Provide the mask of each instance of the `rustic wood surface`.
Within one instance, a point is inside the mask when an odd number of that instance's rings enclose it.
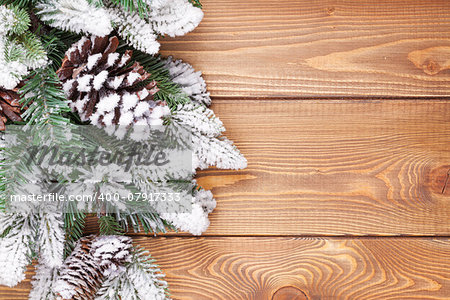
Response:
[[[368,238],[354,239],[287,238],[279,237],[262,238],[246,237],[214,237],[188,238],[171,237],[167,238],[140,238],[135,240],[149,249],[165,272],[171,288],[173,299],[181,300],[234,299],[262,300],[267,299],[279,300],[308,299],[356,299],[360,300],[411,299],[449,299],[450,291],[450,241],[446,239],[401,238],[379,239]],[[25,281],[13,290],[0,290],[0,299],[26,299],[31,273]]]
[[[198,172],[198,183],[213,192],[218,203],[216,210],[210,215],[211,226],[203,237],[192,237],[184,232],[155,237],[138,234],[135,240],[149,249],[167,275],[173,298],[185,300],[220,299],[228,300],[243,299],[265,300],[298,299],[450,299],[450,1],[382,1],[336,1],[203,0],[205,17],[199,28],[185,37],[164,40],[162,53],[185,59],[204,73],[214,101],[213,108],[227,128],[226,135],[235,142],[250,162],[248,168],[239,172],[214,169]],[[25,281],[13,289],[0,287],[0,299],[27,299],[32,273],[32,267]],[[95,220],[90,218],[86,232],[96,232]]]
[[[193,33],[174,40],[168,38],[162,47],[163,53],[188,60],[204,73],[210,90],[214,96],[264,97],[335,96],[449,96],[450,90],[450,2],[446,0],[419,1],[411,0],[398,1],[392,0],[322,0],[318,1],[298,0],[273,1],[269,0],[204,0],[205,19]]]

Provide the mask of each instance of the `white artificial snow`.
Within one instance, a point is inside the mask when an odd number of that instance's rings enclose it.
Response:
[[[149,91],[145,88],[143,89],[137,93],[138,96],[140,100],[147,98],[149,95]]]
[[[178,106],[173,117],[176,120],[184,127],[188,126],[199,133],[207,136],[214,137],[221,135],[225,130],[222,122],[214,115],[213,111],[202,105],[198,104],[187,103],[187,104]]]
[[[7,8],[7,7],[3,5],[1,6],[0,7],[0,24],[3,26],[0,26],[0,35],[4,36],[8,33],[15,27],[15,23],[17,22],[16,18],[12,10]]]
[[[129,84],[129,85],[133,85],[137,79],[141,77],[141,75],[139,73],[135,72],[130,72],[128,76],[127,75],[127,80]]]
[[[104,36],[109,34],[113,30],[111,20],[106,10],[102,7],[98,7],[93,4],[91,4],[86,0],[49,0],[44,2],[40,2],[36,5],[37,13],[40,17],[42,21],[46,21],[52,26],[65,30],[72,31],[76,33],[87,33],[99,36]]]
[[[169,106],[156,106],[152,111],[151,118],[155,119],[159,119],[170,114],[170,109],[167,107]]]
[[[110,126],[112,125],[112,121],[114,117],[114,112],[110,112],[106,114],[105,114],[102,121],[103,121],[104,124],[105,122],[105,126]]]
[[[153,126],[162,126],[163,124],[163,120],[160,118],[150,118],[148,121],[148,125]]]
[[[113,89],[118,89],[124,80],[125,79],[125,75],[120,75],[122,76],[116,76],[108,80],[107,87]]]
[[[0,87],[9,90],[15,88],[20,81],[27,75],[30,69],[34,69],[45,66],[47,63],[47,58],[45,53],[32,55],[27,55],[30,51],[20,41],[15,39],[13,33],[19,23],[18,16],[15,15],[14,11],[3,5],[0,8]],[[18,51],[23,53],[18,57],[15,55],[8,55],[11,51],[18,52]]]
[[[216,205],[216,201],[215,201],[211,192],[205,190],[195,191],[194,197],[192,197],[192,206],[189,212],[179,213],[169,213],[165,212],[161,213],[162,218],[171,223],[180,230],[189,232],[194,235],[201,235],[208,228],[209,224],[208,214],[213,211]]]
[[[205,169],[210,166],[214,166],[221,169],[234,169],[236,170],[245,168],[247,165],[247,161],[245,158],[233,144],[226,137],[213,138],[194,133],[192,135],[192,140],[194,149],[194,153],[197,157],[198,165],[199,169]]]
[[[120,118],[119,119],[118,125],[122,126],[126,126],[130,125],[133,121],[134,120],[134,116],[132,112],[131,111],[127,111],[127,112],[121,114]]]
[[[89,100],[89,96],[87,95],[81,100],[79,100],[74,103],[74,105],[78,112],[83,112],[85,107],[85,106]],[[84,116],[84,114],[79,114],[82,116]],[[84,119],[83,121],[85,121]]]
[[[96,53],[98,54],[91,55],[88,57],[88,61],[87,66],[86,64],[88,70],[92,70],[93,67],[96,66],[96,65],[100,59],[101,59],[102,55],[101,53]],[[67,54],[70,55],[70,53]]]
[[[118,66],[119,68],[125,66],[125,65],[127,62],[131,57],[128,53],[124,53],[121,58],[118,64]]]
[[[124,112],[128,111],[136,106],[139,100],[138,98],[135,94],[131,94],[127,92],[122,96],[122,111]]]
[[[70,79],[65,82],[64,82],[62,86],[65,94],[68,95],[69,95],[71,89],[73,85],[73,84],[75,81],[74,79]]]
[[[101,115],[99,112],[97,112],[90,116],[91,117],[87,120],[90,120],[93,125],[100,125],[99,123],[99,119]]]
[[[189,213],[162,213],[161,217],[171,223],[180,230],[189,232],[194,235],[201,235],[208,227],[210,223],[207,214],[199,204],[192,204],[192,211]]]
[[[47,266],[52,268],[54,267],[58,267],[62,264],[64,251],[65,235],[63,215],[59,208],[58,208],[53,204],[49,204],[45,206],[45,210],[41,210],[39,213],[39,231],[40,233],[39,240],[41,255],[41,261]]]
[[[29,300],[55,300],[56,296],[53,292],[53,289],[58,272],[57,268],[51,268],[41,262],[37,265],[35,274],[32,281],[32,288],[29,295]]]
[[[149,104],[147,102],[143,101],[142,101],[138,103],[134,110],[134,113],[136,117],[142,117],[145,113],[149,111]]]
[[[16,213],[10,214],[0,213],[0,220],[1,228],[5,229],[11,226],[10,232],[4,237],[0,239],[0,270],[0,285],[5,285],[10,287],[14,286],[25,278],[25,273],[27,265],[31,262],[31,252],[29,246],[32,240],[33,233],[30,227],[26,216],[22,216]]]
[[[110,53],[108,56],[107,62],[107,66],[110,67],[114,65],[116,63],[119,58],[119,53],[115,52],[114,53]]]
[[[105,112],[109,112],[113,110],[118,104],[120,100],[120,95],[113,93],[109,95],[100,99],[96,106],[99,113]]]
[[[188,95],[194,102],[208,106],[211,104],[211,100],[209,92],[207,92],[205,80],[201,77],[201,72],[195,72],[194,68],[189,64],[185,63],[180,60],[173,60],[172,57],[168,57],[165,61],[166,67],[169,71],[172,81],[176,83],[181,87],[182,91]]]
[[[100,88],[101,88],[108,77],[108,71],[104,70],[103,71],[99,73],[99,74],[95,76],[93,82],[93,86],[95,90],[100,90]]]
[[[198,26],[203,17],[203,13],[201,9],[193,6],[188,0],[170,0],[172,1],[167,1],[162,5],[155,7],[150,12],[150,17],[149,19],[153,26],[153,29],[158,33],[162,35],[168,35],[172,37],[183,35],[191,31]]]
[[[88,92],[92,89],[91,82],[93,75],[88,74],[82,76],[77,79],[78,85],[77,87],[78,91],[83,92]]]
[[[119,7],[111,6],[107,8],[109,15],[113,21],[117,25],[116,29],[119,35],[135,48],[148,54],[156,54],[159,50],[160,44],[156,41],[157,37],[154,33],[153,27],[139,16],[139,14],[135,12],[131,13]]]

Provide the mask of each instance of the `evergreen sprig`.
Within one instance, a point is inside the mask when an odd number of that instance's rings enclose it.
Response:
[[[71,121],[66,117],[63,114],[71,111],[68,104],[60,83],[55,71],[50,68],[45,68],[32,71],[25,84],[20,91],[23,96],[20,103],[29,107],[22,116],[28,124],[41,125],[64,126]]]
[[[21,8],[21,6],[12,4],[14,5],[9,5],[8,8],[13,12],[15,19],[15,21],[13,25],[12,23],[11,30],[11,34],[21,35],[22,34],[27,30],[31,23],[31,21],[27,11],[26,10]]]
[[[101,216],[98,220],[99,227],[99,231],[101,235],[121,235],[125,234],[125,231],[121,225],[117,221],[113,216],[109,215],[104,215],[106,216]]]
[[[78,210],[75,203],[71,202],[66,206],[66,212],[64,216],[64,224],[66,231],[66,243],[64,253],[65,257],[69,256],[73,250],[77,241],[82,237],[85,226],[86,215]]]
[[[117,6],[120,6],[127,11],[131,13],[138,13],[138,15],[142,18],[146,18],[148,17],[148,13],[150,9],[146,2],[143,0],[105,0],[109,2],[109,1]]]
[[[9,5],[14,6],[18,8],[27,8],[29,7],[37,1],[35,0],[0,0],[0,5]]]

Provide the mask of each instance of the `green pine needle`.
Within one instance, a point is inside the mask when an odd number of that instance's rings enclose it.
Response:
[[[64,252],[65,257],[69,256],[73,250],[77,241],[82,237],[85,226],[85,219],[86,215],[82,212],[78,211],[76,204],[70,203],[67,207],[67,212],[64,216],[64,227],[66,230],[66,243],[65,247]]]
[[[200,0],[190,0],[188,1],[196,7],[201,8],[202,8],[202,4],[201,4]]]
[[[8,8],[14,12],[15,21],[12,27],[11,32],[13,34],[20,35],[26,32],[29,27],[31,23],[30,18],[26,10],[21,8],[19,7],[21,6],[13,6],[8,6]]]
[[[138,13],[139,17],[143,18],[144,19],[148,18],[148,14],[150,10],[149,6],[147,4],[144,0],[108,0],[112,3],[117,6],[121,7],[125,10],[131,13]],[[92,0],[90,1],[94,1],[96,0]]]
[[[27,8],[32,4],[34,4],[35,0],[0,0],[0,5],[9,5],[14,6],[20,8]]]
[[[107,216],[103,216],[98,219],[99,229],[101,235],[121,235],[125,234],[125,230],[122,227],[117,221],[116,218],[110,215],[105,215]]]
[[[26,32],[13,38],[12,41],[16,50],[21,51],[22,53],[20,58],[16,56],[15,60],[20,61],[27,64],[31,64],[39,60],[46,58],[46,52],[41,42],[32,32]]]

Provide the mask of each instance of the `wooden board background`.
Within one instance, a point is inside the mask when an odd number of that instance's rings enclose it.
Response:
[[[228,138],[233,139],[249,161],[248,168],[239,172],[213,169],[198,173],[198,183],[213,191],[218,204],[216,210],[210,215],[211,225],[202,238],[180,233],[154,237],[136,234],[136,241],[148,248],[166,273],[173,299],[450,299],[450,69],[450,1],[368,1],[333,1],[203,0],[205,17],[200,27],[185,37],[164,40],[162,53],[184,59],[203,71],[214,101],[212,108],[225,124]],[[26,299],[32,273],[31,268],[27,280],[13,289],[0,288],[0,299]],[[96,232],[95,221],[89,220],[88,232]]]

